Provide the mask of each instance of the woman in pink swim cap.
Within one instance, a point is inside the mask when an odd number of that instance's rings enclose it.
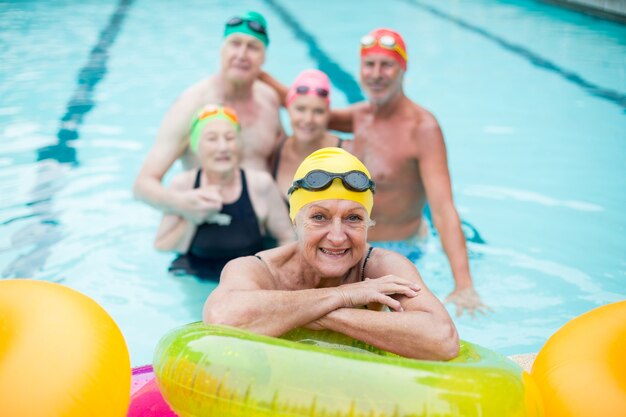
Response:
[[[284,198],[288,199],[287,191],[291,185],[294,173],[301,162],[314,151],[326,147],[342,147],[342,139],[327,132],[327,128],[330,112],[330,82],[326,74],[316,69],[306,69],[299,74],[287,92],[285,102],[291,121],[292,134],[281,142],[276,152],[272,166],[272,175],[278,184]]]

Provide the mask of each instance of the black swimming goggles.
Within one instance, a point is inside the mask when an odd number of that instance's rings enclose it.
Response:
[[[255,20],[244,19],[238,16],[234,16],[227,21],[226,26],[231,27],[235,27],[240,25],[245,22],[250,29],[257,33],[267,36],[267,32],[265,27],[259,22]]]
[[[290,195],[296,190],[300,188],[311,191],[321,191],[329,188],[335,178],[341,179],[345,188],[351,191],[360,192],[371,190],[374,194],[376,186],[374,181],[369,178],[364,172],[355,170],[343,173],[333,173],[322,170],[314,170],[306,174],[304,178],[294,181],[287,194]]]

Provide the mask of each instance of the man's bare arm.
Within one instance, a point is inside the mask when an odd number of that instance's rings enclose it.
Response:
[[[278,96],[282,107],[286,107],[286,98],[289,88],[283,84],[271,75],[265,71],[261,71],[258,78],[261,81],[265,83],[269,86],[276,92]]]
[[[344,132],[353,132],[354,128],[354,114],[357,109],[358,104],[341,109],[331,109],[330,115],[328,129],[333,130]]]
[[[420,128],[420,149],[419,160],[420,172],[426,190],[427,198],[431,208],[434,225],[439,232],[444,249],[448,257],[457,286],[461,288],[472,285],[464,236],[462,232],[459,216],[454,206],[445,145],[441,131],[436,122],[432,125]]]
[[[469,266],[466,244],[458,213],[454,205],[444,139],[438,124],[432,115],[428,116],[419,129],[418,136],[420,143],[419,165],[432,215],[433,223],[439,234],[441,242],[449,262],[455,283],[455,289],[448,299],[457,305],[457,312],[460,316],[465,308],[472,314],[476,310],[480,311],[486,307],[481,301],[474,288]]]
[[[166,113],[159,129],[156,140],[145,161],[135,181],[133,189],[135,197],[163,212],[181,215],[194,224],[199,224],[206,220],[211,213],[220,208],[222,204],[216,204],[212,195],[204,190],[190,190],[182,192],[166,189],[162,182],[164,176],[178,158],[184,154],[188,147],[188,141],[189,127],[194,113],[198,110],[197,97],[200,83],[185,91]]]
[[[155,141],[144,162],[135,180],[133,189],[135,197],[161,211],[178,213],[178,203],[171,193],[162,184],[163,177],[177,159],[183,155],[188,145],[187,140],[189,125],[193,112],[188,101],[183,94],[172,106],[164,116]]]

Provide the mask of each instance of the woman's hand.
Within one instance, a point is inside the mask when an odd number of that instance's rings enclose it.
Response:
[[[177,206],[180,214],[189,221],[196,225],[203,223],[212,217],[222,209],[222,199],[217,186],[208,186],[206,187],[183,191],[178,193],[178,202]]]
[[[394,275],[387,275],[376,279],[371,279],[367,278],[361,282],[341,285],[336,289],[342,297],[344,302],[344,307],[349,308],[360,307],[372,303],[377,303],[388,306],[391,310],[398,311],[402,311],[402,307],[400,302],[391,296],[396,295],[401,295],[410,298],[416,297],[420,288],[417,283]]]

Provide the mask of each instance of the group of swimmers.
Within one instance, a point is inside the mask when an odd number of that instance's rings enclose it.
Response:
[[[411,246],[429,230],[422,213],[427,201],[455,280],[455,288],[446,300],[455,304],[459,315],[466,309],[470,314],[487,309],[474,289],[460,220],[453,203],[444,139],[435,116],[403,95],[403,82],[409,58],[401,35],[389,29],[377,29],[360,39],[360,82],[369,100],[341,109],[331,109],[330,79],[321,70],[305,69],[288,88],[261,70],[269,40],[266,19],[259,13],[249,11],[226,21],[219,71],[186,89],[165,115],[154,143],[134,184],[135,196],[164,213],[155,242],[156,248],[180,253],[170,268],[221,281],[205,304],[204,321],[236,325],[274,336],[298,326],[333,329],[405,356],[448,358],[458,350],[458,335],[442,304],[427,289],[410,259],[380,247],[379,243],[392,241]],[[185,169],[165,187],[161,180],[178,158]],[[278,116],[281,105],[288,109],[292,135],[286,138]],[[398,320],[379,314],[384,309],[411,313]],[[328,131],[353,132],[353,140],[343,140]],[[389,330],[398,336],[387,338]]]

